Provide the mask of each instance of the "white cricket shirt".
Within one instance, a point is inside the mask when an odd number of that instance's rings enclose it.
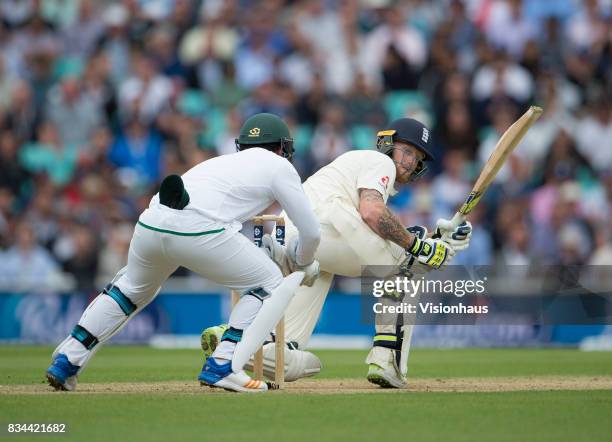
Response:
[[[388,197],[397,193],[394,187],[396,175],[396,167],[390,157],[377,151],[369,150],[359,150],[357,151],[350,151],[340,156],[332,162],[315,173],[304,184],[304,188],[315,206],[322,202],[339,197],[351,202],[355,208],[359,208],[359,189],[372,189],[380,191],[386,204]]]
[[[181,212],[159,204],[159,193],[153,197],[148,210],[141,215],[141,221],[152,226],[161,227],[155,222],[164,221],[163,229],[171,227],[183,232],[204,230],[229,225],[239,231],[242,223],[259,214],[277,200],[299,231],[298,263],[311,263],[319,241],[320,231],[319,224],[303,189],[298,173],[288,160],[272,152],[262,148],[250,148],[242,151],[213,158],[198,164],[182,175],[185,188],[191,198],[189,203]],[[170,213],[176,216],[165,216]]]

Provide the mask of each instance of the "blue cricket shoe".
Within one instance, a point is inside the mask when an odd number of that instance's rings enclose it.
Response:
[[[275,385],[266,383],[267,382],[252,379],[243,371],[235,374],[232,370],[230,361],[224,364],[218,364],[213,357],[208,357],[203,367],[198,379],[202,385],[206,385],[212,387],[222,388],[229,391],[254,393],[259,392],[264,392],[270,389],[275,389]]]
[[[46,372],[46,377],[49,384],[50,385],[57,390],[71,391],[75,389],[77,384],[76,377],[78,371],[80,367],[70,363],[66,355],[60,353],[54,358],[53,362]]]

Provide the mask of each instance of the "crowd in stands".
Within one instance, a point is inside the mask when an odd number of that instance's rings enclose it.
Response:
[[[411,116],[432,127],[436,159],[426,177],[403,188],[390,204],[406,224],[424,224],[431,228],[438,217],[450,217],[461,203],[501,134],[532,103],[544,107],[544,114],[517,149],[472,217],[474,231],[471,248],[456,257],[454,263],[519,265],[548,264],[612,264],[612,0],[140,0],[2,0],[0,8],[0,288],[40,289],[68,278],[75,291],[92,292],[110,280],[125,263],[133,225],[166,174],[182,173],[203,160],[235,151],[234,140],[242,122],[256,112],[273,112],[289,122],[297,149],[295,164],[304,179],[349,149],[374,149],[376,132],[396,117]]]

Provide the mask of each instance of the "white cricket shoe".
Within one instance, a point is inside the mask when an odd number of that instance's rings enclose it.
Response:
[[[383,388],[405,388],[407,384],[407,378],[401,374],[395,360],[394,353],[392,350],[380,347],[373,347],[366,361],[368,364],[368,369],[367,380],[371,383],[378,385]]]

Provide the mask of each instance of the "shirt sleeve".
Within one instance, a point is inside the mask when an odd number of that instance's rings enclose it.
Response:
[[[297,228],[299,233],[299,238],[296,259],[298,265],[304,265],[312,262],[320,240],[320,226],[302,186],[300,178],[294,167],[283,159],[284,164],[279,167],[273,182],[273,191],[275,198],[286,212],[288,216]]]
[[[393,194],[394,185],[396,174],[395,166],[389,157],[380,155],[370,157],[357,178],[357,189],[371,189],[376,190],[381,193],[386,204],[390,194]]]

